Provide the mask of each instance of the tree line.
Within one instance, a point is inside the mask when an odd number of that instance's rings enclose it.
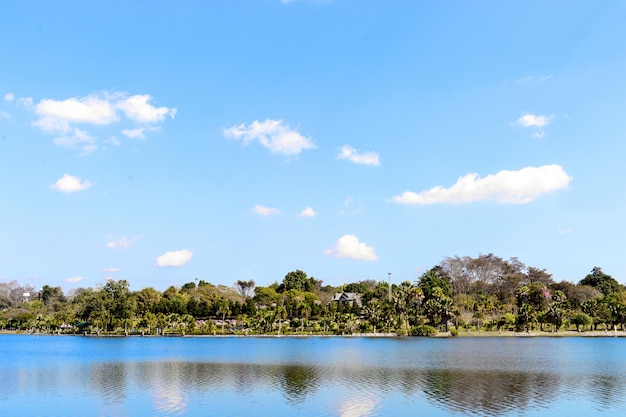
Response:
[[[132,292],[127,280],[111,280],[95,288],[78,288],[65,295],[60,287],[44,286],[39,290],[13,282],[0,283],[0,329],[26,332],[165,335],[218,334],[334,334],[383,333],[402,335],[432,335],[442,331],[451,333],[489,331],[541,331],[626,329],[626,288],[596,266],[576,284],[568,281],[555,282],[546,270],[525,265],[516,258],[506,260],[491,254],[475,257],[448,257],[424,273],[414,282],[406,281],[392,284],[386,281],[364,280],[333,287],[299,270],[287,273],[283,279],[265,287],[255,285],[253,280],[237,280],[231,288],[196,279],[179,287],[171,286],[162,292],[150,287]],[[344,299],[335,294],[349,294]]]

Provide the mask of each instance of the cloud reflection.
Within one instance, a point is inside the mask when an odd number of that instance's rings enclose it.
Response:
[[[376,406],[379,402],[379,398],[371,398],[363,397],[361,398],[350,398],[345,401],[341,406],[339,412],[339,417],[362,417],[375,415],[374,410]]]

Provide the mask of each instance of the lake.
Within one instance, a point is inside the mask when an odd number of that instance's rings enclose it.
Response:
[[[626,338],[542,337],[442,338],[274,337],[149,337],[103,338],[67,336],[0,335],[0,416],[344,416],[621,416],[626,408]]]

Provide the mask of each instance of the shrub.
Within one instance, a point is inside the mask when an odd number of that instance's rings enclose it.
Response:
[[[434,327],[427,325],[419,325],[421,326],[416,326],[412,328],[410,332],[411,336],[433,336],[437,333],[437,329]]]
[[[497,325],[498,330],[502,329],[507,330],[508,330],[516,324],[516,317],[514,314],[510,313],[506,313],[498,320]]]

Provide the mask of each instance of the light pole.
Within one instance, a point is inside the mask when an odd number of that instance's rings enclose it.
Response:
[[[389,311],[388,324],[388,332],[391,333],[391,286],[391,272],[388,272],[388,292],[389,304],[389,308],[388,313]]]

